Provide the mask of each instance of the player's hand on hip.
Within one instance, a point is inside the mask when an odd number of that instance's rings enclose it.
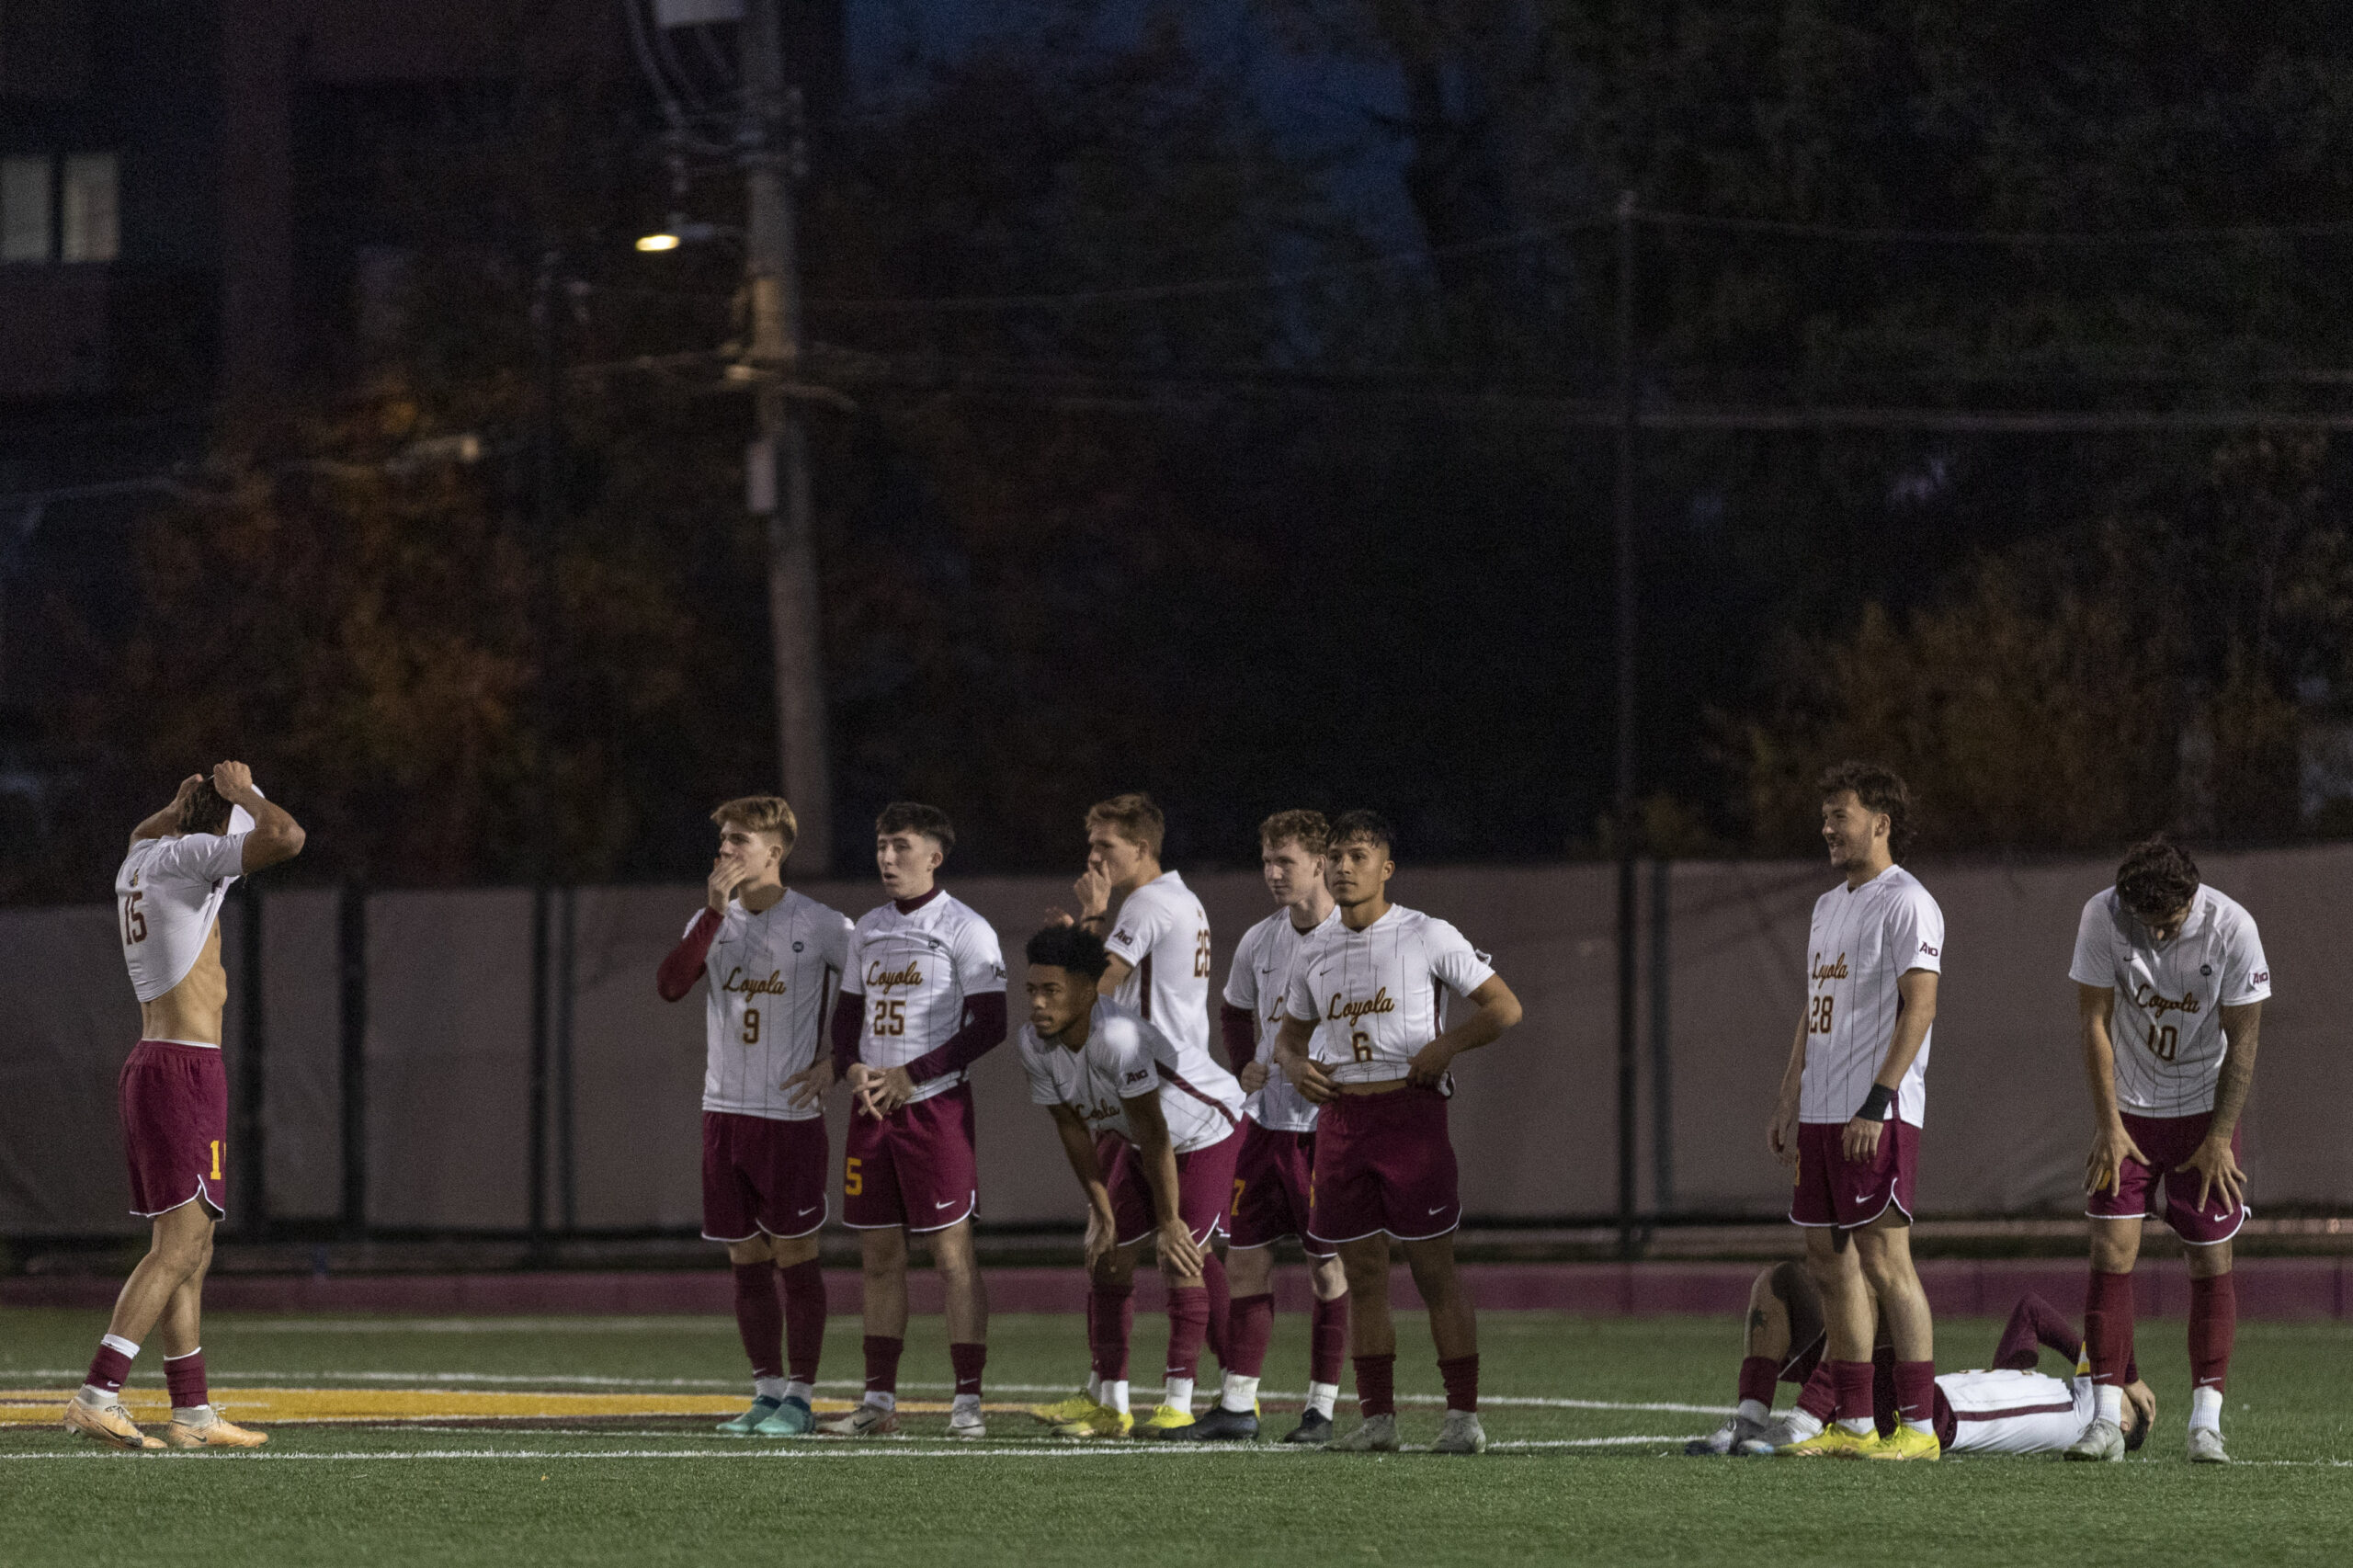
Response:
[[[788,1092],[788,1107],[796,1109],[820,1103],[836,1081],[831,1058],[822,1052],[810,1067],[785,1079],[780,1087]]]
[[[1302,1056],[1284,1059],[1280,1063],[1295,1086],[1309,1102],[1319,1106],[1328,1104],[1337,1097],[1337,1085],[1322,1066],[1311,1059]]]
[[[1855,1163],[1866,1163],[1875,1158],[1884,1126],[1884,1122],[1857,1117],[1847,1122],[1842,1138],[1842,1150],[1846,1160]]]
[[[1203,1274],[1203,1252],[1181,1217],[1162,1221],[1157,1228],[1157,1244],[1160,1262],[1165,1270],[1178,1278],[1198,1278]]]
[[[2147,1165],[2147,1157],[2119,1122],[2097,1133],[2087,1158],[2086,1182],[2087,1193],[2116,1192],[2120,1188],[2121,1163],[2128,1158]]]
[[[236,761],[223,761],[216,764],[212,771],[212,778],[216,790],[225,800],[243,804],[253,793],[252,775],[248,765]]]
[[[1433,1040],[1418,1051],[1408,1062],[1407,1082],[1416,1086],[1432,1087],[1438,1085],[1449,1070],[1454,1052],[1442,1040]]]
[[[2220,1195],[2234,1213],[2242,1207],[2245,1173],[2237,1162],[2228,1142],[2209,1138],[2203,1142],[2184,1164],[2185,1168],[2198,1172],[2200,1179],[2196,1206],[2202,1211],[2207,1207],[2210,1192]]]
[[[1254,1060],[1245,1065],[1236,1075],[1238,1083],[1245,1095],[1254,1093],[1262,1088],[1271,1074],[1267,1065],[1263,1060]]]

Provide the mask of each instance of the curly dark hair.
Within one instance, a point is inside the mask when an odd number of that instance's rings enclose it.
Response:
[[[1082,926],[1051,926],[1035,933],[1026,944],[1026,958],[1030,964],[1060,968],[1098,980],[1108,968],[1108,956],[1101,939]]]
[[[225,835],[231,821],[233,806],[218,791],[212,780],[208,776],[181,804],[176,830],[183,835]]]
[[[1891,858],[1899,862],[1905,858],[1915,840],[1914,808],[1907,786],[1898,774],[1880,764],[1852,759],[1828,767],[1818,780],[1819,798],[1826,802],[1850,790],[1866,810],[1889,816],[1889,846]]]
[[[2116,890],[2122,903],[2144,923],[2156,924],[2193,901],[2201,885],[2200,870],[2188,854],[2160,833],[2137,843],[2126,852],[2116,877]]]

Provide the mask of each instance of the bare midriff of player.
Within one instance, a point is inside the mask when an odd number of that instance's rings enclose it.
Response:
[[[721,840],[706,885],[706,903],[660,967],[656,988],[665,1002],[681,1001],[706,980],[707,1062],[702,1100],[702,1234],[726,1246],[733,1275],[735,1316],[753,1374],[753,1403],[718,1430],[731,1436],[789,1437],[809,1434],[828,1306],[817,1237],[826,1219],[830,1162],[823,1098],[835,1082],[826,1023],[847,959],[851,925],[845,915],[785,887],[783,873],[797,836],[797,819],[783,798],[754,795],[724,803],[712,813]]]
[[[1461,1222],[1458,1169],[1447,1125],[1451,1065],[1463,1054],[1489,1044],[1521,1019],[1521,1006],[1505,983],[1451,925],[1389,902],[1395,834],[1376,813],[1358,811],[1333,821],[1325,878],[1340,917],[1302,949],[1291,967],[1273,1061],[1319,1112],[1309,1217],[1310,1239],[1337,1250],[1353,1300],[1349,1339],[1363,1423],[1326,1446],[1348,1452],[1397,1449],[1393,1383],[1396,1339],[1387,1296],[1392,1244],[1402,1249],[1427,1311],[1448,1403],[1434,1452],[1482,1453],[1487,1442],[1478,1416],[1478,1354],[1475,1312],[1456,1268],[1452,1234]],[[1442,1028],[1438,998],[1441,990],[1472,1004],[1468,1016]]]
[[[1933,1420],[1933,1323],[1908,1247],[1918,1134],[1925,1117],[1925,1082],[1945,937],[1941,912],[1919,882],[1896,863],[1910,839],[1910,799],[1900,778],[1872,764],[1848,763],[1829,769],[1821,781],[1823,835],[1832,866],[1845,880],[1816,902],[1809,938],[1808,1006],[1797,1029],[1767,1140],[1775,1156],[1795,1168],[1791,1221],[1804,1228],[1807,1265],[1824,1303],[1837,1418],[1790,1450],[1799,1456],[1933,1460],[1939,1453]],[[1874,1321],[1884,1321],[1895,1352],[1894,1381],[1902,1419],[1890,1436],[1879,1437],[1870,1419]]]
[[[908,1240],[924,1239],[941,1279],[954,1390],[948,1432],[958,1438],[985,1436],[981,1397],[986,1356],[987,1301],[973,1248],[972,1221],[977,1207],[977,1160],[970,1067],[1006,1038],[1006,974],[997,937],[982,916],[938,885],[938,874],[956,838],[946,812],[920,802],[896,802],[876,819],[877,866],[889,900],[857,922],[833,1029],[835,1064],[852,1091],[844,1166],[845,1223],[861,1233],[867,1392],[857,1409],[822,1428],[838,1436],[880,1436],[898,1430],[894,1398],[907,1319]]]
[[[120,940],[142,1014],[142,1036],[121,1074],[119,1111],[135,1213],[151,1221],[151,1248],[126,1281],[85,1383],[66,1407],[64,1428],[120,1448],[255,1447],[266,1437],[221,1419],[210,1406],[200,1336],[202,1291],[217,1224],[227,1207],[227,1092],[222,1055],[222,1020],[229,986],[220,957],[219,911],[235,878],[290,859],[303,847],[304,831],[285,810],[263,798],[244,763],[225,761],[182,782],[172,802],[137,825],[115,883]],[[173,1412],[163,1440],[141,1433],[119,1401],[133,1359],[152,1333],[162,1353]]]
[[[2263,1005],[2271,993],[2270,972],[2255,920],[2243,906],[2203,882],[2188,853],[2159,836],[2132,846],[2112,885],[2086,902],[2070,974],[2076,983],[2081,1044],[2094,1108],[2095,1134],[2086,1166],[2091,1268],[2086,1329],[2100,1403],[2099,1418],[2067,1453],[2072,1460],[2116,1460],[2123,1453],[2121,1387],[2133,1358],[2133,1277],[2145,1218],[2162,1217],[2186,1244],[2190,1287],[2188,1334],[2192,1380],[2187,1448],[2192,1463],[2227,1463],[2220,1417],[2236,1324],[2232,1242],[2248,1214],[2238,1153],[2239,1122],[2252,1085]]]

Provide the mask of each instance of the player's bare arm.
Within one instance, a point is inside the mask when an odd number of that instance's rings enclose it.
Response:
[[[1468,998],[1476,1011],[1435,1038],[1410,1060],[1407,1082],[1419,1086],[1436,1086],[1458,1056],[1489,1044],[1523,1019],[1522,1006],[1500,976],[1493,975],[1472,991]]]
[[[1121,1100],[1141,1164],[1153,1195],[1157,1228],[1156,1241],[1159,1259],[1173,1279],[1199,1281],[1203,1274],[1202,1252],[1181,1215],[1179,1175],[1173,1143],[1155,1088],[1141,1096]]]
[[[200,773],[190,776],[180,783],[172,801],[135,826],[131,835],[131,845],[160,837],[176,831],[188,797],[204,783],[206,776]]]
[[[2114,994],[2111,986],[2077,985],[2082,1047],[2097,1129],[2086,1164],[2086,1188],[2089,1192],[2115,1191],[2125,1158],[2146,1163],[2147,1157],[2124,1128],[2115,1086],[2115,1063],[2111,1030]]]
[[[245,837],[241,858],[241,869],[247,874],[292,858],[301,852],[305,840],[304,831],[285,809],[263,797],[254,786],[250,768],[243,762],[224,761],[215,765],[211,777],[216,792],[232,805],[244,809],[256,824]]]
[[[1314,1027],[1313,1023],[1286,1017],[1271,1050],[1275,1060],[1305,1098],[1318,1106],[1330,1103],[1339,1092],[1332,1078],[1307,1055]]]
[[[1809,1021],[1802,1018],[1795,1030],[1790,1056],[1778,1094],[1775,1108],[1767,1129],[1768,1149],[1779,1162],[1794,1169],[1799,1160],[1797,1134],[1802,1099],[1802,1086],[1810,1031]]]
[[[2199,1207],[2204,1208],[2211,1193],[2217,1190],[2234,1211],[2243,1207],[2245,1174],[2233,1154],[2231,1142],[2250,1090],[2258,1042],[2261,1001],[2237,1006],[2223,1006],[2220,1016],[2227,1047],[2217,1084],[2214,1109],[2205,1137],[2184,1165],[2200,1173]]]
[[[1886,1119],[1894,1114],[1894,1101],[1901,1084],[1927,1038],[1935,1017],[1938,976],[1936,971],[1913,969],[1897,978],[1899,1012],[1887,1053],[1875,1077],[1868,1102],[1847,1125],[1842,1139],[1842,1151],[1848,1161],[1867,1161],[1875,1156]]]
[[[1084,1257],[1085,1269],[1093,1276],[1116,1245],[1116,1227],[1108,1186],[1096,1156],[1094,1141],[1078,1111],[1066,1104],[1049,1107],[1064,1154],[1086,1200],[1088,1214]]]

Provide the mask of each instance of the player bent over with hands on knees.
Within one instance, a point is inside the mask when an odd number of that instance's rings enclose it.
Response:
[[[754,1400],[745,1412],[717,1428],[732,1436],[787,1437],[807,1435],[828,1308],[817,1238],[826,1218],[829,1158],[823,1097],[835,1081],[824,1018],[845,969],[851,926],[846,915],[786,888],[782,875],[798,834],[790,805],[777,796],[753,796],[727,802],[711,813],[722,841],[707,882],[707,902],[657,971],[657,990],[665,1001],[677,1002],[707,977],[707,1067],[702,1100],[703,1236],[725,1244],[733,1274],[736,1320],[753,1373]]]
[[[1476,1453],[1487,1445],[1478,1416],[1478,1357],[1475,1312],[1459,1280],[1451,1238],[1461,1221],[1457,1165],[1446,1122],[1451,1063],[1461,1054],[1488,1044],[1521,1019],[1521,1005],[1485,960],[1448,923],[1387,901],[1394,835],[1381,817],[1358,810],[1332,822],[1325,876],[1340,918],[1302,947],[1288,983],[1273,1060],[1309,1101],[1320,1107],[1308,1224],[1311,1243],[1337,1249],[1354,1303],[1349,1337],[1363,1423],[1327,1446],[1348,1452],[1397,1449],[1393,1389],[1395,1335],[1388,1297],[1392,1240],[1401,1245],[1428,1313],[1448,1405],[1434,1452]],[[1440,987],[1474,1005],[1470,1016],[1441,1030],[1438,999]]]
[[[894,1433],[896,1380],[907,1318],[907,1237],[926,1237],[942,1282],[954,1391],[948,1432],[956,1438],[985,1436],[980,1399],[986,1356],[987,1299],[972,1245],[972,1221],[977,1206],[977,1165],[970,1067],[1006,1037],[1006,975],[997,936],[981,915],[938,886],[937,875],[956,837],[947,813],[928,804],[897,801],[877,816],[877,865],[889,899],[857,923],[833,1027],[834,1064],[852,1090],[845,1165],[845,1223],[861,1233],[867,1391],[858,1409],[821,1428],[829,1435],[858,1437]]]
[[[2251,1086],[2263,1003],[2272,989],[2256,921],[2240,904],[2202,882],[2187,853],[2158,836],[2131,847],[2112,886],[2086,902],[2070,971],[2077,986],[2082,1042],[2097,1125],[2086,1172],[2091,1237],[2086,1332],[2101,1403],[2100,1418],[2067,1453],[2072,1460],[2120,1459],[2120,1385],[2133,1358],[2133,1280],[2144,1217],[2155,1215],[2162,1187],[2165,1220],[2187,1245],[2191,1290],[2188,1334],[2193,1385],[2188,1420],[2188,1457],[2194,1463],[2227,1462],[2219,1423],[2236,1319],[2231,1242],[2248,1214],[2238,1158],[2238,1123]]]
[[[227,1096],[221,1042],[228,981],[220,960],[219,911],[236,878],[292,858],[304,846],[304,831],[283,809],[263,798],[244,763],[227,761],[182,781],[172,801],[137,825],[115,881],[119,936],[142,1016],[142,1035],[119,1075],[119,1106],[134,1213],[151,1220],[151,1248],[124,1284],[84,1384],[64,1409],[64,1429],[124,1449],[256,1448],[266,1437],[221,1419],[210,1403],[200,1337],[201,1296],[217,1222],[226,1212]],[[146,1435],[131,1421],[119,1398],[133,1359],[152,1331],[162,1349],[172,1414],[163,1440]]]
[[[1933,1328],[1930,1311],[1908,1252],[1915,1171],[1944,938],[1942,912],[1919,881],[1895,863],[1909,844],[1911,804],[1903,780],[1883,767],[1850,761],[1829,769],[1820,781],[1824,835],[1831,864],[1846,880],[1816,901],[1809,937],[1809,996],[1767,1136],[1774,1155],[1795,1167],[1791,1221],[1805,1228],[1806,1265],[1823,1301],[1836,1419],[1790,1449],[1798,1456],[1935,1460]],[[1893,1381],[1901,1421],[1885,1438],[1872,1429],[1874,1311],[1894,1346]]]
[[[1019,1035],[1019,1052],[1035,1103],[1048,1108],[1069,1163],[1088,1204],[1084,1261],[1092,1280],[1131,1299],[1132,1270],[1142,1243],[1153,1240],[1170,1296],[1171,1335],[1189,1334],[1190,1346],[1171,1346],[1172,1364],[1185,1349],[1197,1357],[1209,1315],[1203,1261],[1232,1188],[1242,1094],[1233,1077],[1203,1051],[1188,1049],[1099,990],[1108,960],[1101,940],[1083,926],[1065,925],[1040,930],[1027,945],[1029,1020]],[[1063,1436],[1185,1437],[1182,1426],[1163,1432],[1135,1424],[1128,1403],[1128,1320],[1115,1313],[1107,1324],[1098,1313],[1089,1325],[1099,1391],[1097,1411],[1056,1428]],[[1108,1171],[1097,1152],[1113,1150]]]
[[[1942,1454],[2054,1454],[2064,1451],[2097,1419],[2096,1393],[2081,1338],[2063,1316],[2030,1292],[2018,1302],[1987,1369],[1946,1374],[1934,1380],[1933,1421]],[[1785,1262],[1761,1269],[1752,1286],[1735,1415],[1713,1434],[1686,1445],[1689,1455],[1770,1455],[1823,1430],[1834,1409],[1836,1391],[1824,1357],[1825,1339],[1821,1297],[1804,1268]],[[2155,1414],[2155,1397],[2132,1370],[2122,1390],[2122,1443],[2138,1449]],[[1881,1435],[1892,1433],[1897,1423],[1892,1354],[1875,1358],[1874,1420]],[[1797,1409],[1777,1421],[1770,1416],[1777,1381],[1801,1385]],[[2059,1353],[2071,1376],[2056,1379],[2038,1371],[2040,1347]]]

